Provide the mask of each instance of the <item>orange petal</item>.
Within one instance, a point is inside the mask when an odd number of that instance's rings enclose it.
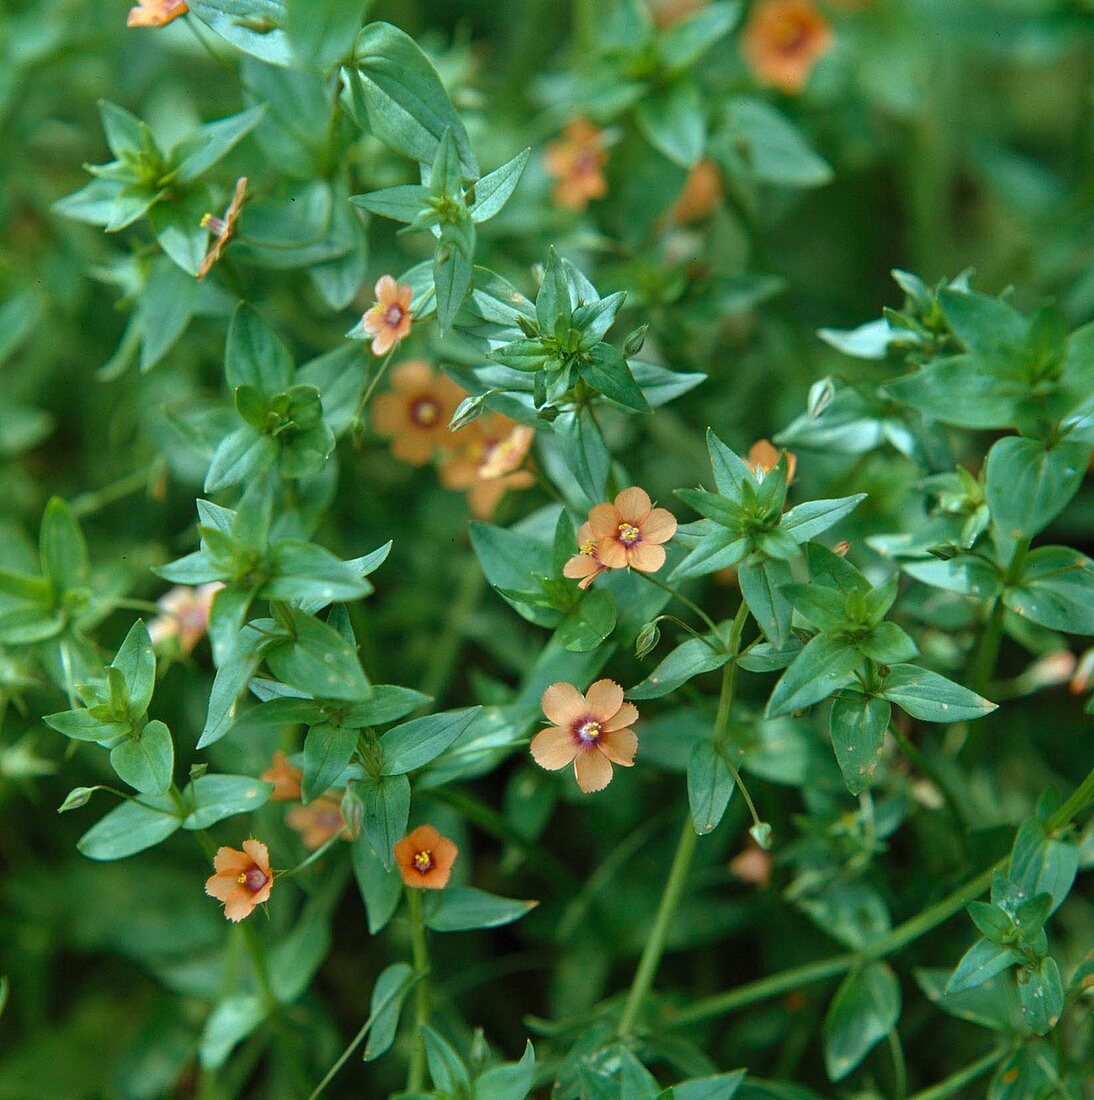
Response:
[[[611,504],[603,503],[595,506],[589,513],[588,521],[593,537],[599,539],[614,538],[617,534],[620,521],[619,515],[615,507]]]
[[[246,852],[233,849],[222,845],[218,850],[214,858],[214,867],[219,874],[237,875],[251,867],[252,860]]]
[[[435,447],[434,441],[430,434],[408,428],[394,437],[391,446],[392,453],[395,457],[412,466],[422,466],[427,464],[434,453]]]
[[[243,842],[243,849],[251,858],[254,862],[266,875],[270,875],[270,866],[268,849],[265,844],[255,839],[249,839]]]
[[[407,360],[398,364],[392,372],[392,387],[402,393],[426,393],[431,390],[437,380],[437,376],[432,366],[424,360]]]
[[[445,873],[447,879],[447,873],[453,865],[458,855],[458,847],[454,842],[442,836],[431,850],[434,862],[437,869]]]
[[[543,711],[549,721],[558,726],[568,727],[585,715],[587,702],[574,685],[566,682],[559,682],[549,686],[542,695],[541,704]]]
[[[677,528],[677,520],[667,509],[653,508],[641,526],[641,535],[644,542],[656,544],[664,543],[673,537]]]
[[[666,552],[663,546],[649,543],[641,543],[626,551],[627,564],[640,572],[656,572],[664,565],[666,558]]]
[[[624,490],[617,495],[614,502],[620,521],[630,523],[640,528],[651,511],[652,504],[649,495],[639,487],[631,487]]]
[[[599,572],[601,567],[591,555],[578,554],[570,558],[565,564],[563,570],[564,577],[571,579],[586,578]]]
[[[623,703],[624,692],[619,684],[609,679],[601,679],[591,685],[586,694],[587,713],[598,722],[605,723],[617,714]]]
[[[575,775],[579,788],[586,793],[598,791],[606,787],[612,779],[612,765],[606,755],[596,750],[579,753],[574,760]]]
[[[385,274],[379,278],[374,288],[376,300],[385,307],[395,303],[397,291],[397,284],[394,278],[390,274]]]
[[[396,342],[396,337],[394,331],[389,328],[385,327],[375,335],[371,345],[371,349],[374,355],[381,356],[385,354],[393,347]]]
[[[532,756],[539,765],[547,770],[557,770],[569,764],[579,752],[571,734],[567,730],[556,727],[550,727],[543,730],[533,738],[530,748]]]
[[[633,703],[623,702],[616,713],[609,719],[603,723],[603,727],[606,732],[611,732],[632,725],[639,717],[637,708]]]
[[[239,894],[231,896],[226,902],[224,912],[228,920],[237,923],[250,916],[257,904],[254,898],[245,890],[241,889]]]
[[[633,766],[635,754],[637,750],[638,740],[634,731],[628,728],[622,728],[605,733],[598,741],[598,749],[613,763],[623,766]]]
[[[625,568],[628,563],[628,553],[626,547],[615,538],[601,538],[597,544],[596,555],[601,564],[609,568]]]
[[[217,874],[207,879],[205,885],[205,894],[225,902],[238,884],[235,878],[230,876]]]

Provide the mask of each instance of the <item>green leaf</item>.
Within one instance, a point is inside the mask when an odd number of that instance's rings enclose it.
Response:
[[[198,1051],[200,1064],[207,1070],[217,1070],[225,1064],[235,1047],[255,1031],[265,1019],[270,1010],[263,998],[256,994],[241,994],[228,997],[218,1003],[206,1020]]]
[[[383,757],[382,775],[388,776],[405,774],[428,764],[446,750],[464,731],[479,712],[481,707],[472,707],[422,717],[392,728],[379,739]]]
[[[706,141],[706,121],[703,101],[697,84],[689,77],[681,77],[664,90],[645,95],[637,103],[636,118],[640,128],[651,144],[669,160],[685,168],[692,168],[702,157]]]
[[[792,609],[782,590],[792,579],[789,568],[784,561],[767,559],[745,561],[739,569],[738,578],[742,593],[750,611],[769,641],[781,647],[788,642]]]
[[[138,154],[145,148],[148,132],[144,123],[130,112],[104,99],[100,99],[98,103],[105,138],[110,149],[116,158],[123,159],[128,155]]]
[[[966,288],[945,287],[939,292],[937,300],[953,333],[962,344],[979,358],[993,364],[1003,364],[1018,358],[1017,353],[1025,343],[1029,326],[1028,321],[1013,308],[1000,300]]]
[[[672,692],[696,676],[723,667],[729,659],[729,655],[720,639],[689,638],[667,655],[645,679],[627,692],[628,698],[636,700],[659,698]]]
[[[310,728],[304,741],[302,789],[304,802],[309,802],[325,793],[344,772],[356,748],[357,742],[357,730],[325,721]]]
[[[580,489],[593,504],[601,502],[606,495],[606,487],[611,458],[598,426],[588,409],[584,406],[577,410],[566,410],[555,419],[552,426],[561,456],[567,467],[574,476]]]
[[[1051,956],[1045,956],[1035,963],[1027,964],[1018,971],[1018,988],[1023,1017],[1034,1035],[1045,1035],[1056,1026],[1063,1011],[1065,1000],[1065,993],[1058,965]]]
[[[128,734],[130,728],[128,723],[117,721],[103,720],[93,716],[89,710],[81,708],[45,716],[43,720],[48,726],[73,740],[104,743]]]
[[[690,68],[737,24],[741,14],[741,4],[734,2],[716,2],[704,7],[672,26],[662,34],[658,46],[663,64],[669,73],[684,71]]]
[[[519,1062],[490,1067],[475,1080],[473,1096],[474,1100],[525,1100],[535,1083],[535,1056],[531,1041],[526,1041],[526,1047]]]
[[[410,784],[405,775],[395,775],[376,778],[368,776],[354,784],[354,789],[360,796],[364,806],[363,831],[385,870],[392,866],[394,844],[406,836],[411,796]]]
[[[809,501],[796,506],[784,514],[780,522],[781,529],[791,535],[795,542],[800,544],[811,540],[849,514],[866,498],[867,494],[863,493],[846,497],[833,499]]]
[[[694,1079],[677,1084],[659,1095],[658,1100],[732,1100],[748,1074],[746,1070],[740,1070],[709,1077]]]
[[[290,622],[293,636],[290,640],[271,643],[265,654],[266,666],[283,682],[304,692],[321,698],[354,702],[368,698],[370,686],[361,666],[355,647],[327,624],[299,610],[287,608],[285,613]]]
[[[156,678],[156,659],[150,636],[143,621],[138,620],[130,629],[110,665],[121,672],[129,689],[130,715],[137,719],[146,712],[153,696]]]
[[[753,97],[738,97],[732,100],[727,110],[728,136],[734,142],[743,145],[745,159],[752,174],[757,180],[784,186],[810,188],[824,185],[833,178],[833,170],[808,144],[794,125],[772,106]]]
[[[351,56],[356,36],[360,27],[367,0],[326,0],[317,6],[313,0],[285,0],[285,30],[295,55],[303,65],[323,70]]]
[[[272,575],[258,592],[265,599],[290,601],[314,612],[331,603],[353,600],[369,595],[373,590],[372,585],[362,578],[367,571],[361,560],[344,562],[325,549],[312,543],[293,540],[282,540],[271,546],[265,560]]]
[[[120,778],[141,793],[157,795],[167,792],[173,778],[174,758],[173,741],[168,727],[158,719],[147,724],[139,736],[128,739],[115,746],[110,753],[111,765]]]
[[[559,335],[570,327],[572,316],[572,305],[570,289],[562,259],[552,245],[548,250],[548,254],[539,290],[535,302],[536,315],[542,335]]]
[[[712,832],[722,819],[735,787],[735,781],[719,749],[705,737],[694,745],[689,757],[687,769],[687,787],[690,811],[696,833],[701,836]]]
[[[294,367],[290,351],[273,330],[251,306],[241,302],[235,313],[228,331],[225,352],[225,373],[228,386],[233,390],[240,385],[251,384],[263,395],[269,397],[287,390],[293,381]]]
[[[525,915],[538,905],[538,901],[528,901],[500,897],[475,888],[450,886],[442,891],[430,893],[425,901],[425,923],[430,929],[440,932],[453,932],[496,927],[512,923]]]
[[[195,831],[204,829],[226,818],[239,814],[252,812],[268,802],[273,789],[273,784],[244,775],[205,774],[193,780],[183,791],[183,796],[191,810],[182,822],[184,829]]]
[[[932,969],[915,969],[914,974],[916,981],[928,999],[939,1008],[951,1015],[997,1031],[1012,1032],[1020,1030],[1021,1022],[1016,983],[1007,976],[990,979],[976,988],[955,994],[946,994],[945,988],[949,973],[945,968]]]
[[[918,655],[918,649],[913,640],[896,623],[882,622],[857,642],[861,653],[877,662],[887,665],[908,661]]]
[[[352,196],[350,201],[371,213],[394,220],[406,223],[413,222],[426,207],[429,199],[429,189],[420,185],[398,185],[365,194]]]
[[[419,978],[410,965],[404,962],[397,962],[386,967],[378,976],[372,992],[369,1018],[363,1029],[369,1037],[362,1056],[364,1062],[373,1061],[388,1051],[394,1042],[402,1006],[407,995]]]
[[[213,493],[252,481],[272,466],[278,455],[278,445],[271,437],[260,432],[252,426],[246,424],[238,430],[223,438],[214,453],[203,487],[205,492]]]
[[[986,496],[993,520],[1006,537],[1012,539],[1030,538],[1041,532],[1069,503],[1081,483],[1090,460],[1090,447],[1085,443],[1063,440],[1047,449],[1040,440],[1012,436],[997,441],[988,453],[986,471]]]
[[[511,160],[479,179],[474,185],[474,201],[470,208],[471,217],[475,223],[485,222],[496,215],[505,205],[517,187],[530,155],[531,149],[525,149]]]
[[[755,481],[745,461],[729,448],[708,428],[706,434],[706,440],[717,490],[722,495],[739,504],[741,500],[742,485],[747,482],[754,485]]]
[[[616,623],[616,602],[610,591],[595,588],[586,591],[575,606],[564,617],[557,630],[558,641],[568,650],[575,652],[588,652],[600,645],[614,630]]]
[[[997,709],[997,705],[938,674],[909,664],[897,664],[890,667],[880,694],[920,721],[950,723],[980,718]]]
[[[877,766],[891,715],[890,703],[884,699],[864,695],[857,692],[843,691],[833,699],[829,728],[835,754],[849,792],[856,796],[869,786]]]
[[[41,522],[39,542],[42,572],[51,581],[58,596],[64,591],[86,585],[89,563],[86,543],[77,521],[68,504],[58,497],[52,497],[47,505]]]
[[[155,258],[151,265],[148,278],[139,300],[138,313],[141,340],[140,371],[145,372],[151,369],[166,355],[182,336],[190,322],[198,299],[199,285],[191,275],[170,258],[165,256]]]
[[[1050,835],[1043,822],[1036,818],[1027,818],[1018,831],[1011,852],[1008,875],[1030,898],[1046,892],[1052,899],[1050,913],[1060,906],[1070,891],[1079,868],[1079,848],[1073,841],[1058,839]]]
[[[474,237],[472,224],[468,220],[467,227],[470,232],[469,243],[455,243],[447,238],[452,231],[448,225],[442,226],[442,240],[436,250],[433,265],[433,279],[436,293],[437,315],[442,333],[447,332],[467,297],[473,279]]]
[[[905,572],[928,585],[964,595],[992,598],[1002,591],[1002,579],[998,569],[981,558],[968,555],[962,555],[949,560],[935,560],[906,563],[902,566]]]
[[[841,1080],[853,1071],[869,1053],[897,1024],[901,1007],[900,987],[891,969],[884,962],[875,962],[851,973],[843,981],[829,1007],[823,1026],[825,1067],[832,1082]]]
[[[479,170],[462,122],[454,108],[434,67],[413,39],[397,28],[382,21],[367,24],[358,37],[354,52],[356,77],[351,89],[370,130],[384,143],[424,164],[431,164],[441,138],[447,128],[451,128],[458,147],[465,176],[477,179]]]
[[[342,724],[356,728],[366,726],[383,725],[394,721],[418,709],[430,701],[430,697],[413,689],[394,685],[374,685],[367,700],[354,704],[341,713]]]
[[[1020,582],[1015,586],[1006,589],[1003,595],[1004,604],[1014,613],[1051,629],[1080,634],[1094,634],[1094,562],[1079,552],[1061,545],[1037,548],[1028,555]]]
[[[176,179],[183,184],[192,183],[223,158],[248,134],[261,122],[267,111],[267,104],[259,104],[238,114],[203,125],[192,135],[183,141],[171,154],[171,161],[178,165]]]
[[[826,698],[846,684],[854,670],[861,665],[863,658],[854,645],[842,639],[818,635],[809,641],[802,651],[778,681],[767,705],[766,716],[771,718],[810,706]]]
[[[848,625],[847,600],[843,593],[815,584],[790,584],[783,587],[783,592],[796,610],[811,624],[820,631],[835,632]]]
[[[274,65],[289,66],[295,61],[289,41],[282,28],[285,18],[283,0],[194,0],[188,4],[190,12],[227,41],[242,51]]]
[[[1012,948],[996,944],[986,939],[980,939],[968,950],[958,963],[946,986],[946,995],[954,994],[977,987],[1022,959],[1021,954]]]
[[[641,389],[631,373],[628,363],[621,353],[609,344],[601,342],[590,348],[580,373],[592,387],[605,397],[627,408],[640,412],[648,412],[650,407]]]
[[[453,1095],[465,1094],[471,1087],[470,1078],[466,1067],[452,1046],[427,1024],[420,1024],[420,1030],[425,1044],[427,1064],[435,1088],[444,1094]]]
[[[901,404],[915,409],[926,418],[957,426],[978,429],[1006,428],[1013,425],[1021,404],[1028,396],[1028,388],[1024,383],[995,376],[965,355],[933,362],[917,371],[886,383],[882,388],[882,394]]]
[[[158,844],[179,829],[181,821],[171,800],[165,796],[142,796],[140,800],[133,798],[114,808],[80,838],[77,849],[86,857],[100,861],[116,860],[132,855]]]
[[[374,936],[385,927],[394,913],[403,894],[403,889],[400,876],[390,865],[386,868],[375,850],[369,836],[363,831],[352,840],[353,867],[358,886],[366,911],[369,934]],[[392,846],[406,830],[405,820],[400,829],[400,834],[391,840]],[[397,777],[393,779],[381,781],[396,783],[406,777]],[[407,784],[407,806],[409,809],[409,785]],[[354,786],[354,791],[359,793],[359,786]]]

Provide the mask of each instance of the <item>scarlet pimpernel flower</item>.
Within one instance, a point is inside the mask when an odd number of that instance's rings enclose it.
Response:
[[[556,683],[547,688],[542,697],[543,712],[552,725],[537,734],[531,744],[532,756],[540,766],[548,770],[559,770],[572,763],[577,783],[582,791],[589,793],[604,789],[613,777],[613,764],[632,767],[637,749],[637,737],[631,726],[638,718],[637,707],[624,700],[622,687],[608,678],[593,683],[584,696],[574,685],[564,682]]]
[[[182,0],[138,0],[138,3],[128,12],[127,27],[162,27],[190,11],[187,4]]]
[[[748,453],[747,464],[751,472],[760,478],[772,471],[777,464],[781,453],[767,438],[760,440],[753,444]],[[787,481],[792,481],[796,468],[797,456],[792,452],[786,451]]]
[[[413,316],[410,306],[413,296],[412,286],[398,283],[390,274],[384,274],[375,285],[376,303],[363,314],[362,323],[363,330],[373,337],[371,347],[376,356],[384,355],[409,334],[412,326]]]
[[[789,94],[801,93],[808,80],[816,63],[831,49],[834,39],[828,22],[810,0],[761,0],[752,9],[742,37],[742,51],[757,80]]]
[[[223,583],[215,581],[197,587],[177,586],[171,589],[156,602],[163,612],[148,623],[149,635],[154,646],[161,646],[171,639],[176,639],[182,653],[187,654],[191,653],[207,630],[212,601],[218,591],[225,587]]]
[[[275,876],[270,866],[268,847],[254,838],[243,841],[243,851],[224,846],[219,848],[214,859],[215,874],[206,881],[205,890],[207,894],[224,902],[224,914],[229,921],[238,922],[249,916],[256,907],[269,899]]]
[[[294,807],[286,816],[286,821],[291,828],[300,833],[302,842],[306,848],[314,851],[339,833],[348,834],[337,795],[329,793],[305,805]]]
[[[612,503],[597,504],[589,513],[588,522],[589,533],[595,541],[595,561],[606,569],[632,568],[642,572],[656,572],[664,565],[666,554],[663,544],[675,536],[677,521],[666,509],[653,507],[649,495],[640,487],[630,487],[619,493]],[[579,538],[580,552],[578,557],[593,557],[593,551]],[[588,567],[574,565],[566,576],[574,576],[576,570]]]
[[[584,211],[591,200],[602,198],[607,192],[607,182],[603,172],[608,157],[603,131],[584,118],[577,117],[566,123],[561,139],[548,145],[544,160],[546,171],[557,180],[553,193],[554,200],[560,206],[576,212]]]
[[[527,488],[534,483],[535,477],[529,470],[521,468],[534,439],[534,430],[498,414],[486,414],[452,435],[455,448],[441,466],[441,481],[447,488],[468,492],[470,509],[477,518],[490,517],[506,490]]]
[[[235,235],[246,194],[247,178],[243,176],[237,180],[232,199],[223,218],[207,213],[202,218],[201,225],[213,234],[214,238],[198,270],[197,277],[199,281],[203,281],[212,268],[219,260],[228,244]]]
[[[442,836],[432,825],[421,825],[394,845],[393,852],[403,881],[406,886],[419,889],[443,889],[448,883],[453,865],[458,855],[458,849],[454,842]]]
[[[565,577],[579,580],[579,587],[585,591],[599,575],[608,571],[609,567],[601,563],[598,552],[598,541],[593,535],[591,525],[587,522],[579,527],[577,533],[579,552],[566,562],[563,571]]]
[[[450,437],[449,422],[464,393],[449,377],[422,360],[411,360],[398,364],[392,371],[392,390],[375,398],[372,408],[372,423],[378,432],[390,438],[392,455],[413,466],[424,466]]]
[[[260,780],[274,784],[271,799],[275,801],[297,801],[301,796],[302,771],[290,763],[282,750],[277,750],[269,767],[261,774]]]

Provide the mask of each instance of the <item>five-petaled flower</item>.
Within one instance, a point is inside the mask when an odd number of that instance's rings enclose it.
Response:
[[[749,20],[742,36],[742,51],[755,76],[760,82],[790,94],[798,93],[804,88],[815,65],[831,49],[834,39],[829,24],[810,0],[760,0],[751,10]]]
[[[598,540],[593,537],[591,525],[587,522],[578,527],[577,536],[579,552],[565,563],[563,573],[566,578],[579,580],[578,588],[587,589],[601,573],[609,571],[609,568],[600,561],[598,551]]]
[[[244,840],[242,851],[226,847],[219,848],[214,859],[215,874],[206,881],[205,890],[207,894],[224,902],[224,913],[229,921],[238,922],[246,918],[259,905],[269,900],[275,873],[271,870],[267,846],[256,839]]]
[[[532,756],[540,766],[548,770],[560,770],[572,762],[578,786],[587,793],[604,789],[613,777],[613,764],[632,767],[637,747],[637,736],[630,727],[638,718],[637,707],[623,699],[623,689],[611,680],[603,679],[593,683],[584,696],[571,683],[556,683],[547,688],[542,697],[543,712],[552,725],[537,734],[531,744]]]
[[[421,825],[394,845],[393,852],[404,884],[410,888],[441,889],[448,883],[453,865],[458,855],[458,848],[452,841],[441,836],[435,828],[429,825]]]
[[[286,823],[301,835],[301,841],[306,848],[313,851],[317,849],[333,837],[341,833],[348,838],[349,834],[340,808],[340,795],[329,792],[305,805],[294,807],[286,816]]]
[[[453,434],[454,450],[442,465],[440,473],[442,482],[447,488],[467,492],[471,512],[478,518],[489,518],[506,490],[528,488],[535,482],[534,476],[529,470],[521,468],[534,438],[534,429],[496,413],[488,413]]]
[[[290,763],[282,750],[276,750],[270,767],[260,775],[260,780],[274,784],[271,799],[275,801],[296,801],[300,799],[302,773],[300,769]]]
[[[185,654],[190,654],[207,630],[210,613],[214,597],[219,590],[225,587],[223,583],[214,581],[197,587],[177,586],[172,588],[156,602],[162,613],[148,623],[149,635],[154,646],[159,646],[171,639],[177,639],[179,649]]]
[[[653,508],[649,495],[640,487],[630,487],[619,493],[612,503],[597,504],[590,512],[587,525],[592,539],[579,537],[580,552],[577,558],[591,557],[604,569],[632,568],[642,572],[656,572],[664,565],[666,554],[663,544],[674,536],[678,523],[667,509]],[[572,558],[564,575],[584,577],[589,569],[587,565]],[[595,551],[590,541],[595,539]]]
[[[235,235],[246,193],[247,177],[242,177],[237,180],[232,199],[223,218],[207,213],[201,219],[201,226],[213,234],[214,238],[199,268],[197,275],[198,282],[204,280],[215,263],[218,262],[228,244]]]
[[[603,139],[603,131],[582,117],[577,117],[566,123],[561,139],[548,145],[544,160],[546,171],[557,180],[553,193],[556,203],[564,208],[578,212],[583,211],[591,200],[601,198],[607,193],[607,184],[603,171],[608,155]]]
[[[189,9],[184,0],[138,0],[137,4],[128,12],[127,27],[161,27],[186,14]]]
[[[424,466],[437,450],[451,435],[448,425],[464,393],[448,376],[435,370],[426,361],[412,360],[397,364],[392,373],[392,390],[376,398],[372,408],[372,422],[377,431],[391,439],[391,451],[395,457],[413,466]]]
[[[414,291],[410,285],[397,283],[391,275],[385,274],[375,284],[376,303],[363,314],[362,323],[363,330],[373,337],[371,346],[373,354],[379,356],[385,354],[411,332],[413,315],[410,307]]]
[[[781,452],[768,439],[764,438],[753,444],[748,453],[747,466],[759,480],[772,471],[778,463]],[[793,452],[785,451],[786,461],[787,481],[790,482],[793,478],[796,468],[797,457]]]

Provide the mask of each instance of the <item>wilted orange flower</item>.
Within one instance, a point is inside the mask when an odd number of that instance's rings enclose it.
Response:
[[[715,163],[707,158],[699,162],[690,170],[682,192],[667,214],[669,223],[680,226],[703,220],[715,211],[721,203],[724,195],[721,176]]]
[[[663,30],[687,19],[707,5],[708,0],[652,0],[652,13],[655,24]]]
[[[653,508],[648,494],[640,487],[631,487],[619,493],[613,502],[596,505],[589,514],[588,521],[592,536],[597,540],[597,557],[600,564],[611,569],[630,567],[642,572],[656,572],[664,565],[666,553],[662,544],[673,538],[678,524],[670,512],[661,508]]]
[[[798,93],[803,89],[817,61],[829,51],[834,40],[829,24],[810,0],[760,0],[753,8],[742,36],[742,51],[756,78],[761,82],[789,94]]]
[[[291,828],[301,834],[301,842],[310,850],[316,850],[334,836],[341,832],[348,834],[339,803],[340,797],[330,792],[305,805],[294,807],[286,816],[286,821]]]
[[[365,332],[373,336],[372,351],[377,356],[386,354],[394,345],[406,337],[411,331],[413,315],[410,306],[413,295],[413,288],[406,284],[400,284],[390,275],[384,274],[375,285],[376,303],[363,314],[362,325]]]
[[[587,589],[600,574],[610,569],[600,561],[598,553],[598,541],[593,537],[591,525],[587,522],[578,527],[577,536],[579,552],[565,563],[563,575],[570,579],[579,579],[579,589]]]
[[[225,587],[221,582],[211,582],[197,587],[181,586],[173,587],[156,602],[163,612],[148,623],[149,635],[154,646],[159,646],[171,638],[177,638],[180,650],[185,654],[191,653],[206,632],[213,598],[219,590]]]
[[[421,825],[394,845],[393,851],[403,882],[408,887],[426,889],[442,889],[448,883],[453,865],[458,855],[458,848],[452,841],[441,836],[435,828],[429,825]]]
[[[613,764],[628,767],[633,766],[638,737],[630,727],[638,718],[637,707],[623,699],[623,689],[612,680],[602,679],[592,685],[583,696],[574,685],[563,682],[552,684],[542,695],[542,708],[547,718],[553,725],[539,732],[531,742],[531,753],[538,764],[548,770],[559,770],[572,762],[578,786],[586,793],[602,790],[612,780]]]
[[[257,839],[244,840],[242,851],[226,847],[219,848],[214,859],[215,874],[206,881],[205,893],[225,903],[224,915],[232,922],[238,922],[250,915],[254,908],[268,900],[275,876],[270,866],[267,846]]]
[[[1094,648],[1090,648],[1083,653],[1076,663],[1076,667],[1069,683],[1069,691],[1073,694],[1078,695],[1085,692],[1094,678]]]
[[[544,160],[546,171],[557,180],[553,193],[556,203],[564,208],[579,212],[586,208],[590,200],[601,198],[607,193],[607,183],[602,171],[608,156],[603,140],[603,131],[582,117],[576,117],[565,125],[562,138],[548,145]]]
[[[138,0],[137,4],[128,12],[127,27],[162,27],[188,12],[188,5],[182,0]]]
[[[259,776],[262,781],[272,783],[274,788],[271,795],[272,801],[295,801],[301,798],[301,770],[290,763],[282,750],[276,750],[270,767]]]
[[[772,856],[753,843],[732,859],[729,864],[729,870],[740,881],[764,888],[769,885],[771,874]]]
[[[781,452],[767,438],[757,441],[749,450],[747,464],[751,472],[760,479],[776,467]],[[796,469],[796,455],[792,452],[786,451],[787,482],[792,481]]]
[[[452,490],[467,491],[471,511],[478,518],[490,517],[506,490],[527,488],[535,482],[534,474],[521,468],[534,438],[534,429],[496,413],[487,413],[453,434],[454,449],[441,467],[440,475],[443,484]]]
[[[215,263],[219,261],[227,245],[235,234],[242,207],[244,202],[248,178],[242,176],[236,183],[232,199],[223,219],[207,213],[203,217],[200,224],[214,235],[214,239],[198,270],[197,277],[198,281],[203,281]]]
[[[448,425],[464,393],[447,375],[435,370],[425,361],[413,360],[401,363],[392,370],[392,390],[376,398],[373,404],[372,421],[377,431],[391,439],[391,449],[395,457],[416,467],[426,464],[439,446],[450,436]]]

